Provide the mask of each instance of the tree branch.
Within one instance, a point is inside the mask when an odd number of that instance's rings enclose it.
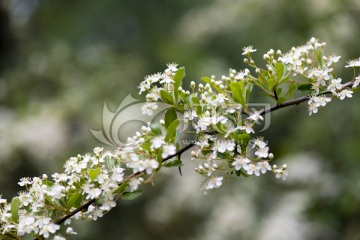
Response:
[[[297,105],[301,103],[310,99],[310,96],[304,96],[291,100],[287,101],[281,104],[277,104],[270,107],[266,109],[263,109],[260,114],[263,115],[282,108],[293,105]],[[73,216],[79,212],[86,209],[96,201],[96,199],[92,199],[87,202],[63,217],[55,221],[54,223],[59,225],[65,222],[65,221]],[[162,160],[162,162],[164,162],[176,156],[179,156],[186,151],[195,145],[194,143],[190,143],[176,152],[175,154],[170,155]],[[144,171],[140,172],[134,173],[125,178],[119,185],[120,185],[128,181],[132,178],[141,174],[145,172],[146,171]],[[342,89],[344,89],[350,87],[355,83],[353,82],[349,82],[345,84],[344,84]],[[332,93],[329,91],[320,94],[318,95],[328,94]]]
[[[55,221],[54,223],[59,225],[63,223],[70,218],[75,215],[79,212],[86,209],[96,201],[96,199],[92,199],[87,202],[63,217]],[[176,152],[175,154],[170,155],[162,160],[162,162],[164,162],[176,156],[179,156],[186,151],[195,145],[194,143],[190,143]],[[146,171],[144,171],[140,172],[134,173],[125,178],[122,182],[118,184],[119,186],[124,183],[129,181],[132,178],[141,174],[145,172]]]
[[[268,108],[261,111],[260,115],[264,115],[273,111],[289,106],[293,105],[297,105],[301,103],[310,99],[310,96],[304,96],[291,100],[287,101],[283,103],[274,105]],[[350,87],[355,83],[353,82],[349,82],[345,84],[344,84],[342,88],[343,89]],[[318,94],[317,96],[332,93],[329,91]]]

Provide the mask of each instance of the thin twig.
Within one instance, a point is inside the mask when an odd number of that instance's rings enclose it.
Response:
[[[283,103],[274,105],[266,109],[262,110],[260,114],[263,115],[282,108],[293,105],[297,105],[301,103],[310,99],[310,96],[303,96],[298,98],[284,102]],[[350,87],[354,84],[353,82],[349,82],[345,84],[344,84],[342,88],[343,89]],[[327,94],[333,93],[329,91],[327,91],[317,95],[317,96]]]
[[[262,110],[260,114],[263,115],[291,105],[297,105],[310,99],[310,96],[305,96],[284,102],[283,103],[274,105],[266,109]],[[65,221],[84,209],[86,209],[96,201],[95,199],[92,199],[87,202],[71,212],[63,217],[55,221],[54,223],[59,225],[65,222]],[[176,156],[179,156],[186,151],[195,145],[194,143],[190,143],[176,152],[175,154],[170,155],[167,157],[162,159],[162,163]],[[145,172],[145,171],[141,172],[134,173],[125,178],[119,185],[128,181],[132,178],[141,174]],[[350,87],[355,83],[353,82],[349,82],[345,84],[344,84],[342,89],[344,89]],[[320,94],[318,95],[329,94],[332,92],[328,91]]]
[[[86,209],[96,201],[96,199],[92,199],[87,202],[69,213],[61,218],[55,221],[54,223],[59,225],[65,222],[65,221],[73,216],[79,212]],[[190,143],[176,152],[175,154],[170,155],[162,160],[162,162],[166,161],[176,156],[180,156],[183,153],[189,149],[194,146],[194,143]],[[118,184],[119,186],[124,183],[129,181],[130,179],[139,175],[145,172],[146,171],[144,171],[140,172],[134,173],[125,178],[122,182]]]

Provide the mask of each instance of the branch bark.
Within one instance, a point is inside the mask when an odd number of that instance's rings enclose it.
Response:
[[[277,104],[270,107],[261,111],[260,115],[264,115],[266,114],[288,106],[297,105],[310,99],[310,96],[304,96],[291,100],[287,101],[281,104]],[[54,223],[59,225],[65,222],[65,221],[73,216],[79,212],[86,209],[96,201],[95,199],[92,199],[87,202],[63,217],[55,221]],[[162,162],[164,162],[176,156],[181,156],[181,154],[185,152],[191,148],[195,145],[194,143],[190,143],[179,150],[174,154],[167,157],[162,160]],[[134,173],[125,178],[119,185],[130,180],[132,178],[141,174],[145,172],[145,171],[141,172]],[[344,89],[352,86],[354,82],[349,82],[345,84],[344,84],[342,89]],[[320,94],[318,95],[328,94],[332,93],[329,91]]]
[[[92,199],[87,202],[63,217],[55,221],[54,223],[59,225],[63,223],[70,218],[79,212],[86,209],[96,201],[96,199]],[[176,156],[182,156],[180,155],[189,149],[194,146],[194,143],[190,143],[176,152],[175,154],[170,155],[162,160],[162,162],[164,162]],[[129,181],[130,179],[139,175],[145,172],[146,171],[144,171],[140,172],[134,173],[125,178],[120,184],[119,182],[119,186],[124,183]]]
[[[289,106],[293,105],[297,105],[301,103],[310,99],[310,96],[304,96],[291,100],[287,101],[281,104],[277,104],[270,107],[261,111],[260,115],[264,115],[273,111]],[[349,82],[345,84],[344,84],[342,88],[343,89],[351,87],[355,83],[353,82]],[[331,93],[332,92],[328,91],[317,95],[317,96]]]

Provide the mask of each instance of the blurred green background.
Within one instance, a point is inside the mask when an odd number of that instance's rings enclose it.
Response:
[[[263,53],[271,48],[286,51],[291,47],[303,44],[313,36],[327,43],[327,54],[341,54],[338,73],[346,81],[352,79],[352,70],[343,68],[346,60],[360,56],[360,1],[356,0],[177,0],[156,0],[150,1],[130,0],[74,1],[58,0],[0,0],[0,194],[9,199],[20,190],[17,184],[19,177],[58,173],[66,159],[78,153],[85,153],[102,144],[92,136],[89,129],[101,129],[102,106],[106,101],[114,111],[122,99],[130,93],[137,97],[137,87],[145,75],[162,71],[168,62],[176,62],[187,67],[187,83],[193,80],[198,82],[201,76],[226,74],[229,67],[237,69],[244,67],[241,54],[244,46],[252,45],[259,50],[254,57],[260,61]],[[194,239],[215,240],[226,239],[265,240],[338,239],[355,240],[360,238],[360,95],[355,93],[353,98],[340,102],[335,100],[317,114],[309,117],[305,105],[284,109],[273,113],[271,127],[262,133],[269,142],[278,164],[289,163],[289,176],[287,181],[279,181],[271,174],[260,178],[238,179],[205,196],[199,189],[202,179],[192,170],[195,164],[189,161],[181,178],[176,169],[169,169],[158,177],[155,186],[147,186],[142,197],[132,202],[119,202],[119,206],[97,222],[80,222],[75,229],[80,233],[71,239],[122,239],[127,240],[166,239]]]

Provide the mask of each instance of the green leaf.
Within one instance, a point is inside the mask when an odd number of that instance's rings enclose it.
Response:
[[[117,194],[123,192],[129,185],[129,184],[125,182],[121,184],[113,193],[113,194]]]
[[[78,193],[75,193],[71,194],[67,201],[66,206],[67,210],[70,210],[72,208],[78,208],[81,204],[84,199],[83,195],[82,194],[77,192]]]
[[[243,169],[238,170],[240,171],[240,174],[246,177],[249,177],[251,175],[247,174],[247,172]]]
[[[242,152],[245,153],[246,151],[247,146],[250,140],[250,135],[246,133],[241,133],[243,134],[232,134],[233,137],[235,141],[238,141],[236,142],[240,143],[240,147]]]
[[[175,81],[174,85],[175,89],[177,89],[182,85],[182,81],[185,76],[186,76],[185,73],[185,69],[186,68],[183,67],[179,68],[176,72],[174,76],[174,81]]]
[[[193,97],[192,100],[193,105],[195,108],[196,113],[199,115],[200,115],[202,110],[199,99],[197,97]]]
[[[174,90],[175,102],[179,101],[178,100],[179,93],[178,89],[181,85],[182,87],[182,81],[185,76],[185,69],[186,68],[183,67],[179,68],[176,72],[174,76]]]
[[[15,223],[18,223],[19,219],[19,217],[18,213],[19,209],[20,201],[18,197],[14,197],[11,202],[11,207],[10,205],[11,209],[12,219]]]
[[[152,123],[151,125],[150,123],[150,127],[153,134],[157,136],[159,135],[163,135],[162,134],[161,126],[160,125],[156,123]]]
[[[297,88],[300,92],[305,93],[310,93],[313,91],[311,90],[312,84],[301,84],[297,86]]]
[[[277,79],[279,80],[283,78],[285,69],[284,64],[281,62],[277,62],[276,65],[276,69]]]
[[[178,126],[180,122],[180,120],[179,119],[175,119],[177,120],[173,121],[167,129],[167,131],[165,139],[166,142],[173,142],[175,140],[176,134],[176,129]]]
[[[241,133],[243,134],[234,134],[232,135],[235,141],[239,142],[240,143],[246,143],[246,144],[248,143],[250,139],[250,135],[246,133]]]
[[[269,90],[273,91],[273,90],[277,83],[277,80],[271,77],[268,81],[268,86]]]
[[[246,104],[246,103],[243,95],[247,93],[244,93],[245,83],[242,81],[238,81],[240,82],[231,82],[229,86],[231,90],[232,96],[235,102],[240,103],[244,108]]]
[[[171,94],[164,90],[161,90],[160,94],[162,99],[165,103],[172,104],[170,105],[174,104],[174,101],[172,96],[171,95]]]
[[[277,103],[280,104],[281,104],[286,101],[286,97],[284,96],[279,98],[278,99]]]
[[[88,172],[89,176],[92,181],[94,181],[100,173],[101,172],[100,168],[95,168],[97,169],[90,169]]]
[[[106,157],[106,162],[107,168],[111,169],[115,167],[115,159],[111,157]]]
[[[175,109],[173,108],[169,108],[165,114],[165,128],[168,128],[171,123],[175,120],[177,119],[177,115]]]
[[[43,180],[43,184],[49,187],[53,186],[55,184],[51,181],[47,180]]]
[[[3,234],[0,233],[0,239],[3,240],[11,240],[18,239],[18,237],[13,236],[9,233]]]
[[[279,98],[282,92],[282,88],[277,88],[276,93]]]
[[[285,76],[278,81],[278,85],[279,85],[285,82],[291,78],[289,76]]]
[[[121,196],[123,200],[132,200],[138,197],[142,194],[142,190],[141,189],[137,189],[139,190],[136,190],[132,192],[123,192]]]
[[[250,94],[253,88],[253,84],[249,83],[248,83],[245,88],[246,93],[245,96],[245,102],[249,102]]]
[[[168,168],[172,167],[176,167],[183,166],[183,164],[181,160],[176,159],[176,160],[171,161],[167,161],[162,164],[164,167],[168,167]]]
[[[319,66],[322,67],[323,67],[323,63],[324,65],[323,60],[324,62],[323,57],[324,55],[322,50],[318,50],[317,52],[316,50],[316,57],[318,61]]]
[[[289,85],[289,87],[287,93],[286,92],[285,96],[289,95],[292,100],[293,98],[293,93],[297,88],[296,84],[292,81],[291,81]]]

